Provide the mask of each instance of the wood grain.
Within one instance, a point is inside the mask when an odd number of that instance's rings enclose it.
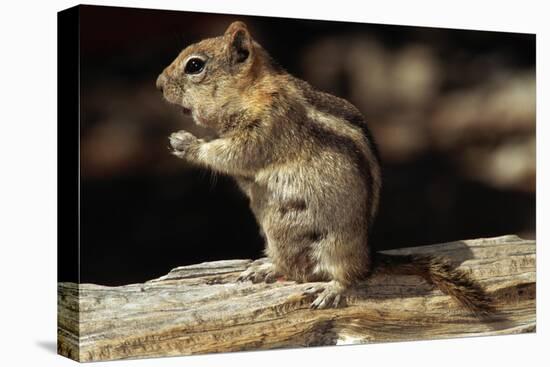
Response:
[[[377,275],[359,285],[351,294],[344,309],[310,310],[309,305],[313,298],[302,293],[311,283],[278,282],[271,284],[236,283],[237,276],[252,260],[225,260],[175,268],[164,276],[144,283],[113,287],[90,284],[58,283],[58,353],[79,361],[91,361],[279,348],[492,335],[531,332],[535,330],[535,242],[514,236],[495,237],[387,251],[396,254],[429,254],[447,257],[478,280],[497,301],[500,318],[489,321],[481,321],[418,277]]]

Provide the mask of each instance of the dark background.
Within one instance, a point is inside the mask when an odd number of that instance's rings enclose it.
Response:
[[[378,250],[471,238],[515,234],[528,238],[535,237],[535,35],[336,22],[84,6],[80,8],[80,160],[81,194],[80,281],[111,285],[140,282],[163,275],[176,266],[220,259],[260,257],[263,245],[247,202],[230,178],[192,167],[168,154],[168,133],[185,128],[199,136],[210,133],[194,126],[191,120],[163,101],[154,84],[157,76],[185,46],[204,38],[221,35],[233,20],[244,20],[256,40],[291,73],[321,89],[350,100],[364,113],[380,148],[383,161],[384,185],[379,216],[371,240]],[[61,270],[60,281],[75,280]]]

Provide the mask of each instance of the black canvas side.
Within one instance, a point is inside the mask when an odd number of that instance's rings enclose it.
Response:
[[[79,194],[79,15],[79,7],[74,7],[58,13],[58,128],[57,132],[58,142],[58,281],[79,282],[78,256]]]

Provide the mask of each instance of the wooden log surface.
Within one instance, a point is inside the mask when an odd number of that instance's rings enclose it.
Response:
[[[450,298],[416,276],[375,275],[358,286],[352,293],[345,308],[312,311],[309,307],[313,297],[302,293],[311,283],[298,284],[287,280],[268,284],[237,283],[236,278],[252,260],[235,260],[217,261],[175,268],[164,276],[144,283],[113,287],[90,284],[58,283],[58,353],[80,361],[90,361],[294,347],[494,335],[530,332],[535,331],[535,242],[514,236],[503,236],[494,238],[458,241],[449,243],[385,251],[390,254],[429,254],[447,257],[478,280],[496,301],[500,317],[490,321],[482,321],[463,309]]]

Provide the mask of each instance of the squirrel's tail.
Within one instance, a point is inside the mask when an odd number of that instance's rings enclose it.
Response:
[[[419,255],[388,255],[380,253],[375,253],[374,272],[379,273],[409,275],[415,275],[420,276],[430,283],[436,286],[444,293],[452,297],[459,303],[471,311],[477,316],[481,318],[488,318],[495,315],[496,310],[492,299],[477,282],[472,279],[467,273],[455,267],[448,261],[438,257]]]

